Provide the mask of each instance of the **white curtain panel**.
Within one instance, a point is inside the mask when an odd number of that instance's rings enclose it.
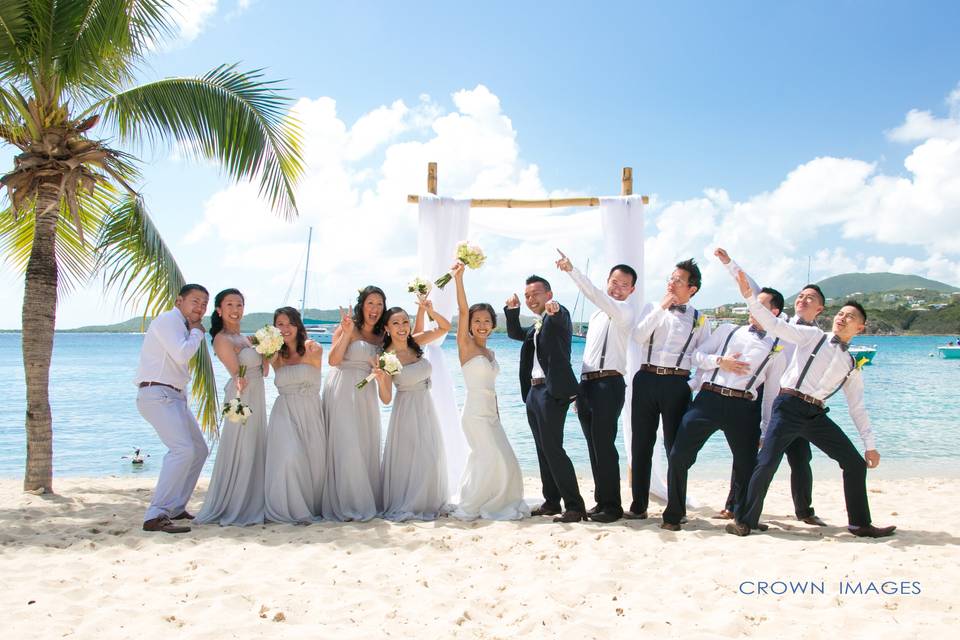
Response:
[[[629,299],[638,313],[644,302],[644,206],[641,195],[616,197],[605,197],[600,199],[600,209],[605,263],[599,272],[604,275],[614,264],[626,264],[634,268],[638,275],[636,289]],[[631,464],[631,412],[632,380],[641,362],[639,346],[631,340],[627,353],[626,396],[622,417],[623,432],[628,468]],[[667,497],[665,465],[662,427],[659,433],[653,461],[651,479],[651,493],[663,499]]]
[[[433,280],[446,272],[454,261],[457,243],[468,238],[470,201],[428,196],[420,196],[418,235],[419,276]],[[425,357],[430,360],[432,367],[432,386],[431,391],[443,436],[450,492],[456,492],[467,459],[468,447],[460,425],[459,413],[454,394],[454,384],[441,349],[444,340],[439,340],[425,347]],[[442,291],[435,286],[430,297],[436,310],[449,320],[456,311],[455,285],[451,282]],[[455,340],[455,336],[449,335],[443,339]]]

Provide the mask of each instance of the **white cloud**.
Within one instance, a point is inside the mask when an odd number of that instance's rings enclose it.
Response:
[[[197,38],[204,29],[208,21],[217,11],[218,0],[179,0],[174,5],[174,10],[179,31],[179,37],[181,41],[189,42]]]

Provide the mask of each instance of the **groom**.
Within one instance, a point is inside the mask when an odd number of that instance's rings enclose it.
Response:
[[[204,330],[201,322],[209,300],[208,290],[197,284],[187,284],[181,288],[173,309],[160,314],[153,319],[144,338],[135,383],[138,387],[137,406],[140,413],[155,429],[168,451],[164,457],[153,498],[144,518],[143,530],[170,533],[182,533],[190,531],[189,527],[174,524],[173,520],[188,520],[194,518],[185,510],[209,451],[196,420],[188,405],[184,389],[190,380],[188,364],[203,342]]]
[[[504,310],[509,338],[522,341],[519,370],[521,394],[526,404],[528,420],[535,441],[545,502],[532,511],[532,515],[556,515],[561,513],[561,497],[566,509],[559,517],[553,518],[555,522],[571,523],[586,520],[584,501],[580,494],[573,465],[563,447],[563,430],[567,410],[579,387],[570,362],[572,327],[569,312],[554,300],[549,282],[541,277],[533,275],[526,279],[525,303],[537,318],[533,326],[524,329],[519,323],[520,305],[517,293],[508,299]]]

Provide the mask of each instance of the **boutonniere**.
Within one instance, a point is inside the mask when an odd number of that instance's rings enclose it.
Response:
[[[539,332],[541,328],[543,323],[541,318],[537,318],[534,323],[534,327],[536,332]]]
[[[784,347],[783,346],[778,344],[773,348],[773,352],[775,353],[779,353],[783,351]]]
[[[697,328],[699,328],[703,327],[707,319],[705,315],[701,314],[698,319],[697,324]]]
[[[869,358],[865,357],[861,357],[860,359],[856,360],[856,361],[855,365],[856,369],[861,369],[869,362]]]

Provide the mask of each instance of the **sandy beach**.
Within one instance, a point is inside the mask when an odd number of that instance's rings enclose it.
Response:
[[[601,524],[556,525],[541,517],[521,522],[474,522],[323,524],[309,526],[269,525],[242,529],[205,526],[183,535],[144,533],[138,526],[152,487],[153,479],[90,478],[57,480],[58,495],[36,496],[21,493],[19,480],[0,480],[0,605],[6,613],[7,638],[252,637],[431,637],[504,638],[520,635],[569,638],[608,638],[644,633],[683,638],[809,636],[812,623],[828,634],[859,638],[877,634],[913,637],[957,628],[960,593],[957,564],[960,521],[952,478],[870,481],[870,495],[876,523],[899,525],[896,537],[867,542],[846,534],[839,481],[823,479],[816,484],[814,505],[831,526],[824,529],[798,523],[792,516],[787,484],[780,477],[771,488],[765,513],[772,530],[742,539],[723,533],[722,522],[710,518],[726,493],[724,482],[691,480],[691,493],[708,506],[691,511],[689,524],[678,534],[659,529],[659,504],[652,520]],[[807,593],[772,594],[783,589],[779,580],[808,584]],[[840,583],[862,586],[864,593],[841,593]],[[192,502],[195,511],[205,491],[205,480]],[[536,481],[527,479],[527,496],[536,496]]]

